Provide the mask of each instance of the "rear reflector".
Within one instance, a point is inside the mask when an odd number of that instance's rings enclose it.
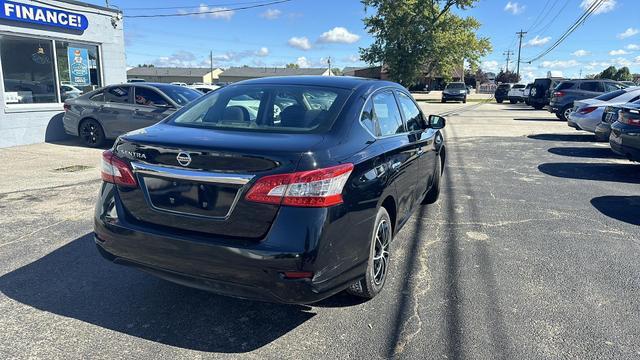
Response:
[[[63,108],[65,112],[69,110],[70,110],[71,106],[70,105],[65,103],[64,105],[63,103]]]
[[[566,94],[565,93],[561,91],[557,91],[553,93],[553,96],[556,97],[562,97]]]
[[[303,279],[307,278],[309,279],[313,277],[313,272],[290,271],[289,271],[288,272],[284,272],[282,273],[285,279]]]
[[[308,171],[285,174],[266,176],[257,180],[246,196],[246,201],[302,207],[327,207],[343,203],[342,191],[353,169],[353,164],[348,163],[332,167]]]
[[[109,150],[102,152],[101,176],[103,181],[126,187],[137,187],[137,182],[130,167],[122,160],[117,157]]]
[[[583,114],[588,114],[596,110],[598,108],[596,107],[585,107],[578,110],[578,113]]]

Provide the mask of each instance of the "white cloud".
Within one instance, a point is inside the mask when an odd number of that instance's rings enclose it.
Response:
[[[576,67],[580,65],[581,65],[581,63],[575,60],[554,60],[550,61],[543,61],[540,65],[539,67],[549,69],[556,69],[561,70]]]
[[[634,44],[630,44],[626,46],[626,49],[629,50],[633,51],[638,50],[640,50],[640,45]]]
[[[335,27],[328,31],[323,33],[318,40],[319,43],[342,43],[351,44],[357,42],[360,38],[360,36],[349,32],[346,28],[342,27]]]
[[[634,60],[634,61],[636,64],[640,64],[640,56],[637,56]]]
[[[633,65],[633,62],[623,57],[617,57],[619,58],[612,59],[612,63],[618,66],[619,67],[628,67]]]
[[[353,54],[348,56],[342,59],[344,60],[344,61],[352,63],[360,62],[361,61],[360,56],[356,54]]]
[[[609,67],[611,64],[612,63],[601,61],[603,62],[593,61],[591,62],[589,62],[585,67],[587,70],[602,69]]]
[[[193,15],[201,18],[222,19],[227,20],[231,20],[231,19],[235,13],[235,11],[225,7],[210,7],[202,2],[198,7],[197,14]],[[191,13],[194,11],[189,11],[182,9],[177,12],[182,14]]]
[[[548,43],[551,39],[552,38],[548,36],[546,37],[542,37],[542,38],[538,35],[537,34],[534,38],[528,41],[523,45],[526,47],[535,47],[542,46]]]
[[[593,13],[597,15],[598,14],[606,13],[612,11],[616,7],[617,1],[615,0],[604,0],[602,3]],[[580,6],[583,10],[587,10],[596,0],[583,0],[580,5]]]
[[[293,37],[288,40],[288,45],[295,48],[302,50],[307,50],[311,49],[312,46],[307,37]]]
[[[582,49],[578,50],[577,50],[571,54],[577,57],[582,57],[587,56],[591,54],[590,52]]]
[[[498,72],[499,63],[497,61],[493,60],[485,60],[487,61],[482,61],[481,65],[480,63],[480,67],[483,71],[492,72]]]
[[[618,49],[620,50],[613,50],[609,51],[609,55],[613,56],[624,55],[628,54],[628,52],[622,49]]]
[[[256,51],[256,55],[262,57],[268,56],[269,54],[269,49],[266,47],[261,47],[260,49]]]
[[[640,32],[638,29],[634,28],[628,28],[623,32],[618,34],[617,36],[619,39],[623,39],[631,37],[639,33]]]
[[[519,3],[510,1],[505,5],[504,10],[505,11],[512,13],[513,15],[517,15],[522,13],[524,11],[525,7],[525,6],[519,4]]]
[[[273,20],[277,19],[281,16],[282,12],[281,10],[275,9],[267,9],[266,11],[259,15],[262,17],[269,20]]]
[[[296,63],[300,68],[307,68],[312,67],[312,62],[305,57],[303,56],[297,58]]]
[[[162,56],[155,59],[150,62],[156,66],[161,67],[197,67],[207,65],[209,65],[208,61],[203,60],[199,60],[194,54],[188,51],[178,51],[168,56]]]

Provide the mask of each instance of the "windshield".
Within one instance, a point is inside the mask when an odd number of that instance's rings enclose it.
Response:
[[[446,89],[464,89],[466,88],[464,84],[462,83],[451,83],[446,86]]]
[[[156,85],[155,87],[159,89],[176,103],[181,106],[183,106],[196,99],[203,95],[202,93],[192,89],[184,87],[172,85]]]
[[[517,84],[512,87],[516,89],[522,88],[525,88],[525,85],[521,84]]]
[[[332,125],[349,95],[350,90],[311,86],[237,85],[223,88],[206,96],[193,104],[185,111],[173,119],[170,124],[181,126],[202,127],[210,128],[278,132],[320,132],[327,131]]]
[[[497,87],[500,89],[509,89],[512,87],[508,84],[502,84]]]

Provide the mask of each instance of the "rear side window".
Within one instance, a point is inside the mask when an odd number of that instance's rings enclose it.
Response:
[[[107,89],[105,95],[105,99],[107,102],[124,103],[130,103],[130,96],[129,98],[130,87],[122,86],[112,87]]]
[[[575,83],[571,82],[560,82],[562,83],[558,84],[556,88],[554,89],[558,91],[563,90],[569,89],[573,87]]]
[[[150,106],[166,106],[170,104],[156,91],[145,87],[135,86],[135,102],[137,105]]]
[[[580,84],[580,89],[584,91],[597,92],[604,92],[604,87],[602,83],[600,82],[588,81]]]
[[[220,89],[189,104],[186,110],[169,122],[173,125],[234,130],[242,130],[272,132],[293,132],[312,133],[328,131],[338,116],[351,91],[337,88],[295,85],[235,85]]]
[[[381,136],[386,136],[405,132],[400,113],[392,91],[384,91],[372,96],[374,113],[377,120]]]
[[[91,96],[90,99],[92,101],[103,102],[104,100],[104,93],[101,91],[99,91]]]
[[[609,83],[604,83],[605,89],[607,92],[613,91],[621,89],[625,89],[623,88],[627,87],[622,84],[617,83],[613,83],[607,82]]]
[[[601,95],[595,98],[595,99],[604,101],[608,101],[613,99],[626,93],[626,91],[624,90],[617,90],[615,91],[609,92]]]
[[[420,111],[416,105],[409,96],[401,92],[398,92],[398,97],[402,112],[406,120],[408,130],[411,131],[421,130],[422,116]]]

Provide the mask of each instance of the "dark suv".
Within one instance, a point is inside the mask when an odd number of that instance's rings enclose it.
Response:
[[[549,105],[549,101],[551,96],[551,92],[556,85],[564,79],[540,78],[535,80],[531,88],[530,93],[528,99],[528,104],[538,110],[542,109],[547,105]]]
[[[549,112],[555,113],[560,120],[567,121],[569,115],[573,110],[574,101],[596,97],[604,93],[617,90],[627,86],[612,80],[568,80],[562,82],[556,87],[551,95]]]
[[[497,102],[498,103],[502,103],[503,101],[508,99],[508,93],[511,89],[513,85],[514,84],[505,83],[498,85],[498,86],[495,91],[494,96]]]

